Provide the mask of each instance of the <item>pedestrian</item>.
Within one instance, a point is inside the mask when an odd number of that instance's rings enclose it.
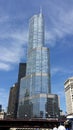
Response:
[[[58,130],[56,125],[55,124],[53,130]]]
[[[70,130],[70,129],[68,125],[65,125],[66,130]]]
[[[58,126],[58,130],[66,130],[65,126],[61,123],[59,127]]]

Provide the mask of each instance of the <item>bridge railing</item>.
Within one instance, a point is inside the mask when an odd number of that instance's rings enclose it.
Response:
[[[59,126],[60,124],[60,122],[64,122],[66,120],[62,120],[50,119],[52,120],[46,119],[28,119],[30,120],[25,119],[21,120],[22,119],[8,119],[10,120],[6,119],[8,120],[5,119],[4,120],[0,120],[0,129],[3,128],[48,128],[52,129],[54,126],[55,125]]]

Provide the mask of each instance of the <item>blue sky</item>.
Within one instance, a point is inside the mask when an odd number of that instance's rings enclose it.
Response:
[[[45,23],[45,44],[50,50],[50,59],[51,79],[51,83],[52,93],[58,94],[60,97],[60,107],[65,113],[66,109],[65,101],[64,84],[65,80],[73,76],[73,57],[72,59],[73,53],[73,0],[0,0],[0,104],[2,104],[4,109],[6,109],[8,104],[9,91],[11,86],[17,81],[19,63],[22,62],[26,62],[26,55],[28,40],[28,28],[29,20],[34,14],[38,14],[40,11],[40,7],[42,7]]]

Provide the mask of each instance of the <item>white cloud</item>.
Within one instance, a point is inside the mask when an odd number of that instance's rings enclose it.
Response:
[[[14,19],[9,17],[11,16],[6,15],[8,16],[2,16],[0,22],[0,23],[4,23],[4,27],[2,31],[0,28],[0,39],[6,39],[6,42],[5,40],[4,42],[4,46],[3,44],[3,40],[1,44],[1,40],[0,42],[0,60],[1,64],[0,66],[2,66],[2,63],[4,67],[5,66],[5,68],[3,67],[1,67],[0,68],[4,68],[4,70],[8,68],[9,66],[9,70],[11,68],[11,64],[18,63],[22,57],[26,57],[26,53],[24,49],[24,45],[25,47],[28,41],[28,33],[26,29],[25,30],[26,26],[25,28],[21,28],[21,25],[18,26],[20,26],[19,29],[15,26],[15,30],[13,29],[12,28],[12,23],[8,23],[13,21],[8,21]],[[45,5],[45,6],[42,6],[45,7],[46,6],[47,8],[48,10],[48,17],[46,16],[47,20],[49,18],[51,22],[51,26],[50,28],[49,22],[49,20],[47,25],[46,25],[48,29],[46,30],[45,34],[46,44],[48,44],[53,47],[56,45],[56,41],[57,39],[61,39],[65,37],[67,34],[72,35],[73,33],[73,9],[68,8],[68,10],[66,10],[65,6],[66,2],[65,4],[62,0],[61,5],[58,5],[57,3],[50,1],[51,2],[46,1]],[[55,69],[57,70],[53,70],[52,73],[55,73],[60,70]],[[22,17],[18,17],[19,20]],[[7,41],[9,39],[11,39],[11,41]],[[49,4],[50,5],[50,8],[48,8]],[[26,13],[25,16],[26,17],[27,17]],[[48,3],[47,6],[46,3],[47,3]],[[15,16],[14,17],[15,19]]]
[[[9,44],[11,45],[7,47],[3,46],[0,46],[0,50],[1,48],[0,53],[0,69],[3,70],[3,69],[6,70],[10,70],[12,65],[12,64],[17,63],[15,64],[19,63],[22,57],[26,57],[26,48],[23,47],[25,46],[21,46],[23,45],[19,42],[15,42],[15,44],[13,43],[14,44]],[[17,44],[17,45],[16,46],[16,44]]]
[[[65,69],[63,65],[62,67],[52,67],[51,70],[51,75],[53,76],[57,74],[64,75],[68,75],[66,74],[71,75],[73,74],[73,73],[72,69],[73,71],[73,67],[66,68],[65,66]]]
[[[21,42],[19,43],[25,45],[27,43],[28,39],[28,35],[26,30],[24,30],[24,31],[20,29],[21,30],[17,30],[15,33],[15,31],[11,32],[8,32],[6,31],[2,33],[1,31],[0,34],[0,38],[4,39],[7,38],[5,39],[9,38],[13,38],[11,39],[16,41],[17,39],[18,41],[16,42]]]
[[[46,31],[45,34],[45,43],[50,45],[50,46],[54,47],[56,43],[55,44],[56,39],[55,34],[54,36],[52,31]],[[51,43],[52,43],[52,44],[51,45]]]
[[[7,71],[11,69],[10,64],[2,63],[0,61],[0,70],[4,70]]]
[[[52,76],[62,71],[62,68],[58,67],[55,67],[51,69],[51,74]]]
[[[71,11],[66,12],[68,11],[62,11],[59,15],[58,19],[56,20],[55,24],[54,24],[56,29],[54,29],[59,31],[60,32],[56,34],[60,37],[63,37],[67,34],[73,34],[73,10],[69,10]]]
[[[0,29],[0,39],[2,39],[2,41],[0,41],[0,69],[2,70],[6,70],[6,71],[11,69],[12,68],[12,64],[16,63],[15,64],[19,63],[22,57],[26,58],[26,47],[27,49],[26,45],[27,47],[28,37],[27,32],[25,29],[24,31],[20,29],[18,31],[18,28],[15,32],[14,29],[11,33],[10,30],[10,28],[7,33],[7,30],[6,30],[2,32],[1,31]]]
[[[71,8],[68,8],[67,4],[69,3],[67,2],[61,2],[61,3],[59,6],[57,3],[51,2],[50,1],[51,7],[49,10],[49,16],[47,13],[48,17],[47,17],[49,20],[47,24],[46,38],[46,42],[48,41],[47,45],[48,44],[53,47],[54,46],[56,45],[56,40],[58,40],[65,39],[63,38],[67,35],[73,35],[73,10],[72,6]],[[49,22],[49,21],[51,21],[50,25]],[[49,3],[48,4],[49,6]]]

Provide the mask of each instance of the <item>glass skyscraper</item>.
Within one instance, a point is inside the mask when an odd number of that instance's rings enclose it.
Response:
[[[29,79],[31,79],[32,85],[30,82],[30,90],[29,88],[30,92],[29,92],[31,97],[32,95],[36,94],[41,93],[47,93],[47,94],[51,92],[50,83],[50,71],[49,56],[49,49],[45,47],[44,46],[44,24],[43,15],[40,13],[39,15],[35,15],[30,19],[29,24],[29,41],[28,48],[27,65],[27,69],[26,73],[28,73],[25,75],[29,76]]]
[[[20,89],[19,98],[18,113],[18,117],[20,117],[24,118],[26,116],[30,118],[40,118],[38,117],[44,118],[46,117],[46,113],[48,110],[48,95],[51,94],[50,76],[50,61],[49,48],[45,47],[44,42],[44,19],[42,13],[37,14],[39,15],[35,15],[30,19],[29,24],[29,40],[28,45],[27,60],[26,75],[25,77],[21,79]]]

